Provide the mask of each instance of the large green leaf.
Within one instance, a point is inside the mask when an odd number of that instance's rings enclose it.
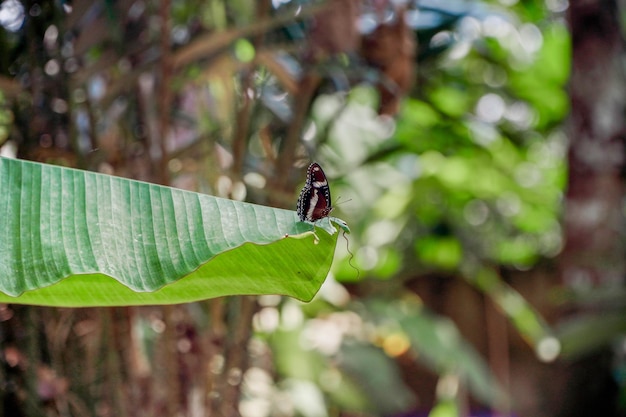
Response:
[[[329,219],[324,219],[314,226],[299,221],[295,212],[217,198],[210,196],[101,174],[11,159],[0,158],[0,302],[61,306],[100,306],[179,303],[233,294],[283,294],[307,301],[315,295],[327,275],[333,257],[337,236]]]

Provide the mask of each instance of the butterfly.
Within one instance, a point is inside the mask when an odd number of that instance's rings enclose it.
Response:
[[[305,221],[314,222],[328,216],[332,210],[330,190],[327,179],[320,165],[314,162],[308,168],[307,173],[306,182],[299,196],[297,204],[297,213],[301,221]]]

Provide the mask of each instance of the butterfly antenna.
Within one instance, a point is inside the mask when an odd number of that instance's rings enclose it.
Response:
[[[336,206],[342,204],[352,201],[351,197],[350,199],[339,202],[339,201],[341,198],[341,196],[338,196],[336,200],[334,205]]]

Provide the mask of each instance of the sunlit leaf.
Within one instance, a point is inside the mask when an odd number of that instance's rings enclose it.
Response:
[[[428,128],[438,123],[441,119],[440,114],[432,108],[432,106],[425,102],[420,100],[408,99],[405,103],[402,110],[403,114],[410,115],[410,117],[405,117],[401,118],[397,129],[405,129],[407,131],[397,132],[396,135],[405,133],[408,134],[415,134],[415,129],[424,128]]]
[[[431,98],[433,102],[442,112],[449,116],[455,117],[459,117],[465,114],[469,110],[470,104],[470,98],[466,91],[463,90],[460,86],[457,88],[444,86],[440,86],[431,93]]]
[[[570,66],[566,64],[571,61],[569,40],[569,36],[566,28],[559,24],[552,26],[543,33],[543,47],[540,52],[538,59],[533,62],[532,66],[526,67],[521,71],[510,72],[510,84],[512,88],[519,97],[526,100],[533,105],[539,116],[539,126],[543,127],[562,119],[569,109],[569,101],[565,89],[565,84],[568,78]]]
[[[422,261],[429,265],[436,266],[445,269],[454,269],[460,264],[463,253],[462,248],[458,240],[454,237],[445,237],[427,236],[416,241],[416,250],[419,257]]]
[[[240,61],[248,63],[254,59],[256,51],[253,44],[249,41],[245,39],[239,39],[234,43],[234,49],[235,55]]]
[[[500,241],[496,247],[496,257],[500,262],[504,264],[530,265],[537,259],[537,246],[535,242],[528,237],[524,236],[520,236]]]
[[[337,235],[329,219],[321,220],[315,233],[313,224],[299,222],[295,212],[221,199],[201,194],[88,172],[16,160],[0,158],[0,302],[64,306],[124,305],[177,303],[233,294],[282,294],[309,301],[323,283],[332,262]]]

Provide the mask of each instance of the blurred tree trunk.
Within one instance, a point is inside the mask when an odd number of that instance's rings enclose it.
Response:
[[[569,175],[565,204],[564,247],[561,259],[561,278],[564,286],[580,290],[596,287],[623,286],[625,268],[623,207],[624,191],[623,175],[624,169],[624,141],[626,130],[626,85],[623,68],[624,42],[619,23],[618,4],[612,0],[593,0],[584,2],[570,2],[568,18],[572,34],[573,65],[570,84],[571,112],[569,130],[570,146],[568,155]],[[617,408],[617,387],[611,375],[611,352],[602,350],[565,367],[564,397],[557,400],[556,415],[569,417],[594,415],[611,416],[619,415]],[[568,311],[566,315],[584,313],[584,311]]]

